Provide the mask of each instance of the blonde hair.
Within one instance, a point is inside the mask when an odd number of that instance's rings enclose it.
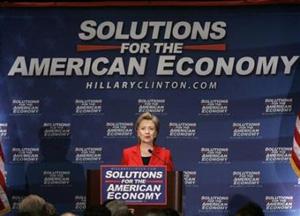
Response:
[[[105,205],[110,211],[112,216],[127,215],[128,215],[128,207],[124,201],[118,200],[114,200],[109,202]]]
[[[32,194],[27,196],[19,203],[19,210],[17,210],[21,213],[29,213],[30,215],[37,216],[43,213],[42,212],[42,211],[46,203],[46,201],[41,197],[37,195]]]
[[[160,127],[160,123],[158,117],[154,115],[149,112],[145,112],[141,114],[137,119],[135,125],[135,130],[137,131],[141,122],[144,120],[149,120],[153,122],[155,127],[156,133],[157,136],[159,133]],[[156,139],[155,137],[154,142],[155,144]],[[138,140],[140,143],[139,137]]]

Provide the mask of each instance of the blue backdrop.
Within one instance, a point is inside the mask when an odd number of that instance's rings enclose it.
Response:
[[[101,164],[120,164],[122,149],[136,143],[134,124],[136,117],[142,112],[151,111],[161,119],[161,129],[157,143],[171,150],[176,170],[184,171],[185,188],[184,216],[204,215],[215,216],[232,214],[247,200],[255,201],[262,206],[267,216],[300,215],[300,183],[290,167],[289,159],[292,146],[295,114],[299,109],[299,86],[300,6],[290,6],[240,7],[183,7],[145,7],[51,8],[2,8],[0,14],[1,37],[0,86],[0,128],[2,144],[6,159],[7,180],[9,196],[14,212],[19,201],[28,193],[38,193],[54,204],[61,211],[73,211],[80,214],[85,207],[85,170],[98,169]]]

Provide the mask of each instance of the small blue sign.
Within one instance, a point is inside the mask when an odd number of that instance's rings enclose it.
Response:
[[[106,200],[121,200],[125,201],[129,205],[167,205],[167,174],[165,166],[123,166],[109,165],[101,166],[101,204]]]

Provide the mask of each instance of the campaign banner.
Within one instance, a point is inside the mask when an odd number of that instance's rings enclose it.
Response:
[[[107,164],[120,165],[123,149],[138,144],[135,122],[140,113],[151,112],[160,119],[160,128],[156,143],[160,147],[169,149],[176,171],[183,171],[185,196],[183,205],[184,215],[219,216],[235,214],[237,209],[248,201],[254,201],[262,207],[267,216],[292,216],[300,214],[300,182],[291,168],[289,161],[291,154],[296,116],[300,109],[300,32],[297,28],[300,24],[300,5],[271,5],[247,7],[167,7],[150,5],[135,7],[40,7],[0,8],[0,137],[5,160],[8,197],[12,207],[12,215],[16,214],[20,200],[28,194],[39,194],[55,205],[59,213],[71,211],[81,216],[86,206],[86,171]]]
[[[129,205],[167,205],[167,174],[165,165],[161,167],[157,166],[115,166],[104,165],[100,167],[101,173],[101,195],[100,202],[102,203],[108,200],[120,200],[125,201]]]

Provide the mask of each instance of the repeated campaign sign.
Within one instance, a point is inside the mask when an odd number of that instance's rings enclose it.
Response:
[[[300,214],[300,182],[291,169],[289,161],[291,154],[296,115],[300,109],[300,30],[300,5],[269,6],[256,7],[133,7],[45,8],[0,8],[0,135],[6,163],[8,193],[13,216],[17,210],[19,201],[28,193],[40,194],[55,205],[59,212],[72,211],[80,216],[86,206],[86,170],[109,164],[120,165],[123,149],[136,144],[135,120],[141,113],[149,111],[160,118],[160,130],[156,145],[170,149],[176,170],[184,172],[184,215],[218,216],[231,215],[245,202],[251,200],[260,204],[267,216],[295,216]]]
[[[166,205],[167,201],[167,176],[166,167],[162,167],[154,166],[156,167],[146,166],[139,167],[133,166],[114,166],[104,165],[100,167],[101,173],[101,204],[107,200],[121,200],[125,201],[129,205]]]

